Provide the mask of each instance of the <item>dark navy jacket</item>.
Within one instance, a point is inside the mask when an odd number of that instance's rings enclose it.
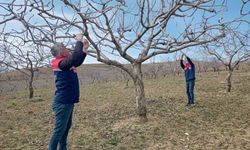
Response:
[[[79,102],[79,83],[77,74],[76,69],[76,67],[80,66],[83,62],[86,56],[86,55],[83,51],[83,43],[79,41],[76,44],[73,54],[67,57],[58,57],[54,58],[51,62],[51,66],[54,72],[55,78],[56,91],[55,92],[54,101],[57,102],[65,104],[71,104]]]
[[[180,64],[182,68],[183,70],[184,68],[185,73],[185,77],[186,81],[196,80],[195,79],[195,66],[192,61],[191,61],[189,57],[187,57],[188,63],[191,65],[185,65],[183,64],[183,60],[181,60]]]

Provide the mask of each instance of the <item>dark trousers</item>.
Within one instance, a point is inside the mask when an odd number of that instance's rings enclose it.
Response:
[[[67,150],[67,138],[70,127],[71,129],[72,120],[72,116],[74,105],[75,104],[63,104],[54,102],[52,107],[55,115],[55,120],[54,127],[50,141],[49,146],[49,150],[58,150],[56,149],[63,150]]]
[[[188,104],[194,104],[194,100],[195,100],[194,96],[194,92],[195,80],[188,80],[190,81],[186,81],[186,91],[188,98]]]

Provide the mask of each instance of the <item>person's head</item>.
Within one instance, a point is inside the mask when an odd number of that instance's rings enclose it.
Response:
[[[69,55],[69,52],[65,45],[62,43],[55,43],[51,49],[51,54],[55,57],[65,57]]]

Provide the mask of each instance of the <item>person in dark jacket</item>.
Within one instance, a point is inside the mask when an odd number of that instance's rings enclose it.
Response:
[[[194,94],[195,78],[195,66],[189,57],[188,57],[183,53],[180,63],[181,66],[184,71],[185,75],[186,85],[186,91],[188,98],[188,102],[187,106],[192,106],[196,103],[194,103],[195,99]],[[183,62],[184,60],[184,64]]]
[[[67,150],[67,138],[69,130],[71,127],[74,104],[79,102],[79,83],[76,68],[82,64],[86,56],[89,45],[88,41],[86,40],[83,41],[83,34],[78,34],[75,38],[77,41],[73,53],[69,55],[69,50],[61,43],[57,43],[51,48],[51,52],[54,57],[51,62],[51,67],[54,72],[56,89],[52,106],[53,111],[55,115],[55,122],[54,127],[51,138],[49,144],[49,150]]]

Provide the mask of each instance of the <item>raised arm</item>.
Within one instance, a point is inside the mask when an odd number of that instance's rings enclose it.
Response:
[[[191,66],[195,66],[194,65],[190,58],[186,56],[187,60],[190,64]]]
[[[180,60],[180,65],[182,69],[185,69],[185,67],[183,63],[183,60],[185,56],[183,53],[182,56]]]
[[[77,41],[75,48],[75,49],[72,55],[71,55],[66,59],[60,62],[59,67],[62,70],[68,70],[74,66],[75,67],[76,67],[80,66],[83,62],[86,56],[86,54],[87,53],[83,52],[83,43],[81,41]]]
[[[183,62],[182,58],[180,61],[180,65],[183,70],[185,67],[183,63]]]

